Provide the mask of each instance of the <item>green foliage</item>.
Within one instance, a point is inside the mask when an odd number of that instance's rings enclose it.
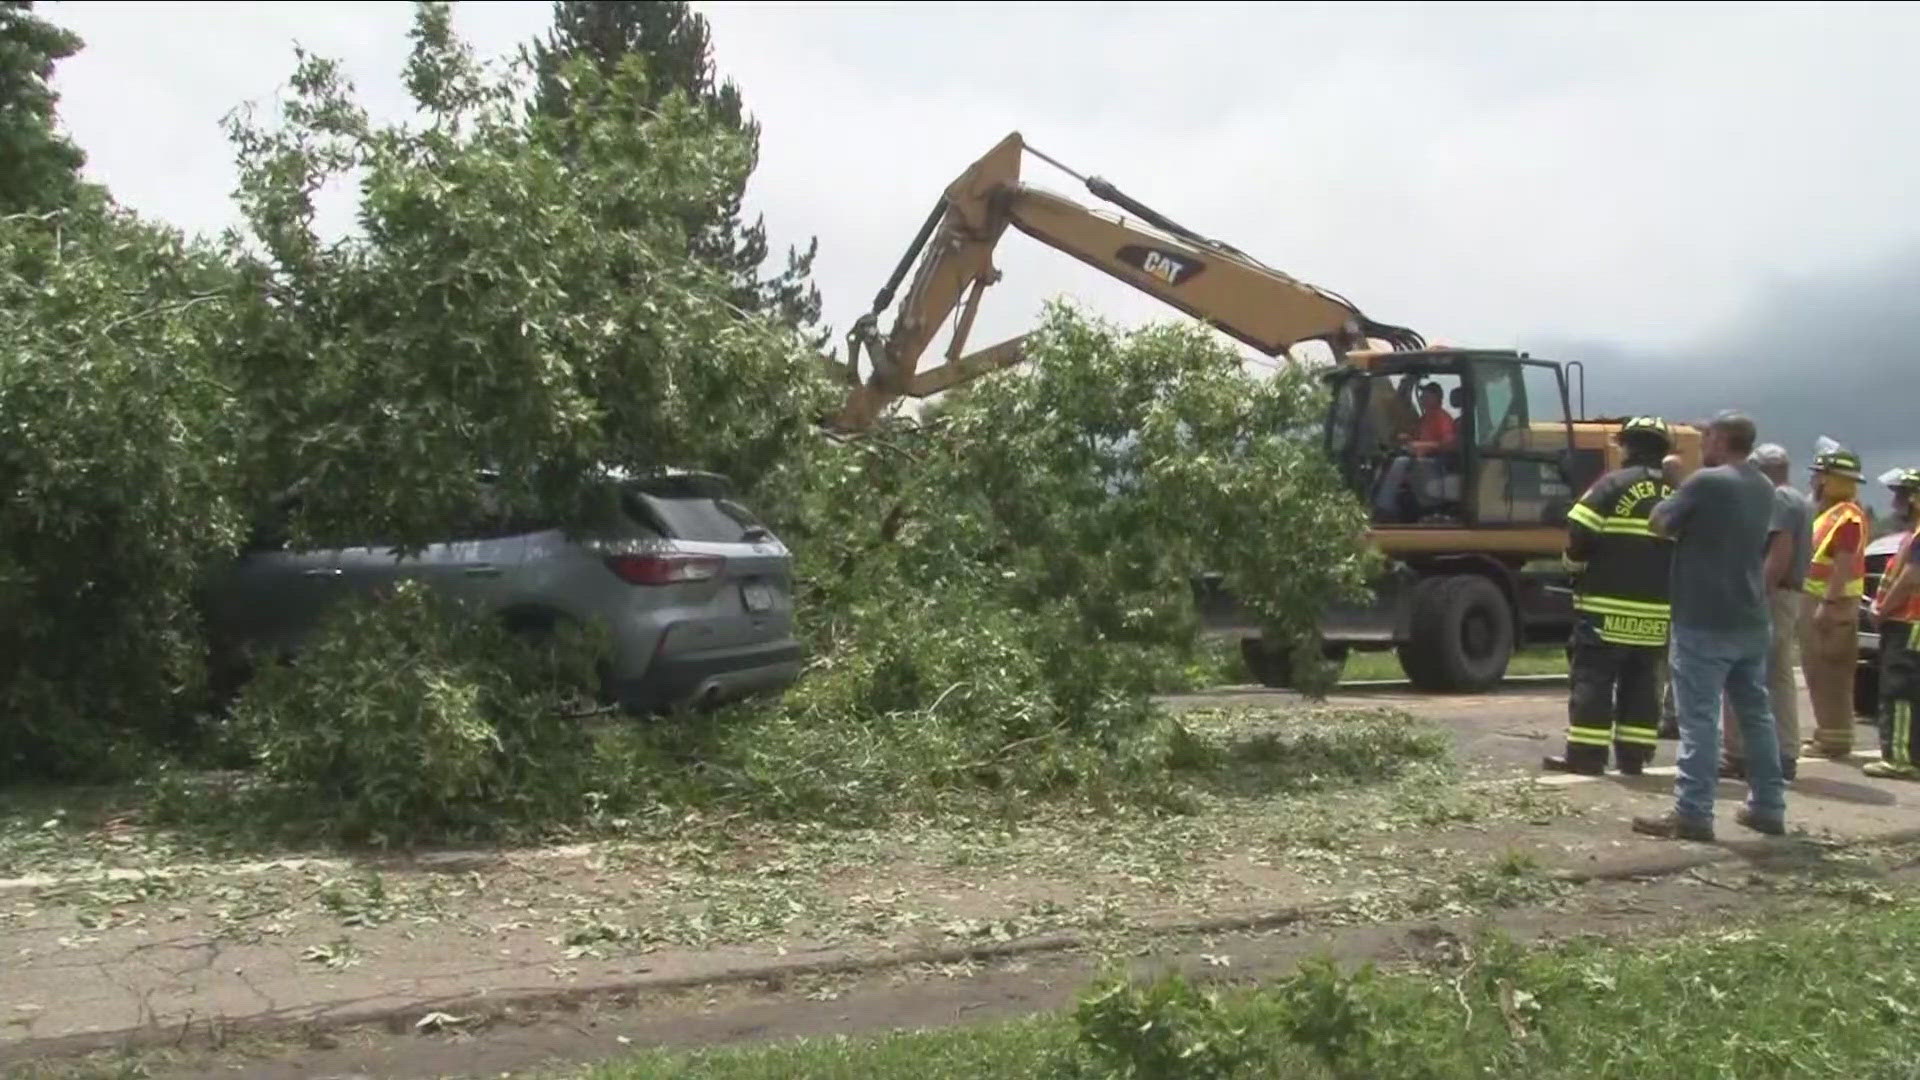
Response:
[[[784,509],[783,528],[802,555],[804,611],[813,612],[821,651],[830,652],[865,619],[892,622],[898,605],[929,603],[997,607],[1024,625],[1050,682],[1090,701],[1096,690],[1133,694],[1170,687],[1199,651],[1188,580],[1200,569],[1221,570],[1282,638],[1304,638],[1324,605],[1363,587],[1365,516],[1305,434],[1318,422],[1325,399],[1308,375],[1290,368],[1260,377],[1243,370],[1237,353],[1196,327],[1166,324],[1127,334],[1056,304],[1030,342],[1026,368],[972,385],[918,426],[894,425],[852,450],[829,452],[807,463],[814,480],[799,506]]]
[[[1142,988],[1121,980],[1082,999],[1073,1015],[1079,1036],[1078,1047],[1087,1061],[1080,1073],[1106,1080],[1224,1080],[1243,1075],[1256,1059],[1257,1047],[1247,1038],[1246,1027],[1228,1016],[1215,995],[1203,992],[1179,976],[1168,976]]]
[[[866,621],[817,660],[814,672],[784,697],[733,709],[710,724],[668,725],[645,734],[649,758],[621,769],[660,801],[749,814],[762,819],[811,819],[852,825],[870,823],[897,812],[964,808],[955,796],[977,795],[1019,804],[1052,794],[1113,788],[1161,772],[1153,758],[1158,731],[1145,723],[1152,714],[1141,696],[1097,691],[1084,703],[1047,673],[1029,627],[1013,612],[957,597],[928,598],[888,609],[888,621]]]
[[[1064,792],[1182,803],[1169,784],[1280,787],[1311,776],[1374,776],[1428,750],[1391,739],[1332,740],[1318,750],[1275,737],[1222,748],[1159,719],[1148,695],[1185,687],[1206,658],[1195,633],[1187,575],[1214,566],[1259,589],[1278,632],[1306,628],[1316,607],[1360,584],[1362,515],[1298,432],[1320,415],[1319,392],[1297,372],[1261,378],[1242,372],[1236,355],[1196,329],[1163,326],[1127,334],[1057,306],[1033,340],[1028,368],[976,386],[920,425],[895,424],[852,446],[825,445],[789,459],[761,486],[782,534],[799,553],[801,612],[814,662],[803,682],[779,700],[743,707],[700,736],[665,736],[655,748],[681,764],[659,780],[666,798],[749,809],[759,815],[857,821],[938,801],[948,792],[990,792],[1015,801]]]
[[[1404,715],[1384,711],[1370,713],[1335,710],[1311,710],[1289,714],[1286,720],[1224,742],[1193,731],[1186,721],[1199,725],[1213,718],[1204,712],[1190,712],[1168,726],[1166,765],[1177,775],[1191,775],[1214,787],[1251,795],[1319,790],[1327,787],[1377,784],[1403,775],[1412,764],[1445,762],[1452,748],[1445,731],[1410,723]]]
[[[605,102],[583,101],[568,65],[586,59],[601,78],[613,78],[630,57],[640,57],[648,74],[647,97],[627,103],[636,122],[677,94],[704,110],[714,123],[746,141],[749,173],[757,157],[760,126],[746,114],[737,86],[717,76],[711,56],[711,35],[706,19],[680,0],[557,0],[553,5],[553,29],[531,52],[539,84],[533,107],[548,117],[565,117],[583,108],[605,108]],[[819,320],[821,297],[809,281],[818,239],[804,253],[789,248],[786,270],[763,279],[760,274],[769,254],[763,219],[746,225],[742,217],[745,174],[739,183],[708,204],[692,208],[684,220],[692,257],[722,273],[731,286],[727,299],[742,309],[767,312],[791,327],[812,328]],[[821,331],[813,344],[823,344],[826,334]]]
[[[49,85],[56,63],[77,54],[82,44],[77,36],[34,15],[31,0],[0,0],[0,215],[54,210],[74,204],[87,190],[79,175],[86,156],[58,129],[56,115],[58,96]]]
[[[1299,972],[1273,991],[1279,1006],[1277,1013],[1284,1031],[1296,1043],[1312,1051],[1336,1080],[1368,1080],[1385,1075],[1420,1080],[1452,1075],[1436,1057],[1430,1029],[1431,1002],[1420,998],[1420,1008],[1407,1009],[1404,997],[1381,993],[1379,971],[1369,962],[1351,974],[1343,973],[1331,958],[1303,962]]]
[[[229,126],[240,156],[239,200],[253,242],[233,252],[256,296],[236,366],[254,418],[247,453],[255,501],[300,481],[308,485],[293,527],[296,537],[371,533],[408,547],[439,535],[470,501],[474,466],[497,467],[510,511],[564,512],[599,465],[707,467],[749,487],[809,433],[827,391],[819,367],[793,332],[729,304],[724,274],[690,257],[689,223],[742,187],[752,164],[751,142],[681,94],[658,99],[637,59],[604,74],[584,60],[562,68],[576,107],[554,116],[524,108],[525,70],[485,70],[450,32],[445,4],[421,4],[406,82],[425,120],[412,128],[371,123],[333,62],[302,54],[277,126],[236,114]],[[314,231],[312,194],[327,179],[357,173],[362,198],[356,236],[328,244]]]
[[[237,402],[207,358],[225,323],[221,299],[227,278],[215,261],[169,232],[118,214],[75,213],[48,218],[0,217],[0,492],[0,671],[0,780],[68,778],[102,770],[114,752],[137,758],[198,702],[203,657],[190,596],[200,572],[233,547],[237,536],[235,438],[240,423]]]
[[[232,724],[240,744],[253,748],[266,788],[263,808],[287,821],[321,825],[326,833],[354,841],[408,842],[421,837],[484,836],[506,826],[571,818],[586,806],[597,754],[582,695],[594,685],[598,641],[589,629],[565,625],[535,638],[513,634],[500,623],[452,608],[416,581],[402,581],[388,594],[340,603],[294,664],[267,664],[246,687],[233,709]]]

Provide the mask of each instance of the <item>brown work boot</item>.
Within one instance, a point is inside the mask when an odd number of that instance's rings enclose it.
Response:
[[[1735,814],[1736,823],[1750,830],[1771,836],[1780,836],[1785,834],[1785,825],[1782,820],[1762,817],[1754,814],[1750,809],[1742,807]]]
[[[1698,821],[1681,817],[1676,812],[1654,817],[1635,816],[1632,821],[1633,832],[1658,838],[1710,842],[1715,839],[1712,821]]]
[[[1810,740],[1803,744],[1801,750],[1801,756],[1811,756],[1824,758],[1837,761],[1844,761],[1850,757],[1852,752],[1851,748],[1837,748],[1826,746]]]

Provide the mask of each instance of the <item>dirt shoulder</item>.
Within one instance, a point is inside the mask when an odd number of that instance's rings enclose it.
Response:
[[[1453,734],[1463,771],[1406,774],[1365,788],[1267,798],[1245,791],[1162,816],[1088,809],[995,822],[903,822],[881,831],[741,830],[662,842],[608,842],[536,851],[445,853],[430,858],[185,864],[178,860],[117,874],[47,870],[0,884],[0,939],[10,974],[0,992],[0,1066],[114,1046],[201,1048],[258,1039],[287,1061],[285,1038],[397,1055],[418,1029],[436,1044],[499,1043],[485,1072],[520,1068],[521,1050],[574,1059],[622,1035],[604,1053],[657,1041],[645,1025],[666,998],[696,1003],[672,1030],[724,1039],[799,1032],[813,1016],[845,1016],[846,1030],[964,1020],[1065,1000],[1084,981],[1089,960],[1125,944],[1208,935],[1350,948],[1385,928],[1455,921],[1551,901],[1565,928],[1596,918],[1631,878],[1678,874],[1671,886],[1731,901],[1745,894],[1700,884],[1686,872],[1742,874],[1785,858],[1818,866],[1846,846],[1898,841],[1920,826],[1920,790],[1867,779],[1845,763],[1807,762],[1793,793],[1797,838],[1776,842],[1741,835],[1726,818],[1718,845],[1664,844],[1630,836],[1625,818],[1666,805],[1671,777],[1537,782],[1529,766],[1561,734],[1564,689],[1548,684],[1477,698],[1421,700],[1391,689],[1345,695],[1338,705],[1410,708]],[[1195,723],[1258,723],[1258,713],[1216,714],[1217,705],[1296,708],[1285,695],[1235,693],[1182,701]],[[577,1045],[561,1034],[607,1009],[638,1009],[631,1032],[592,1026]],[[1242,972],[1257,961],[1214,949],[1206,963]],[[435,1075],[382,1066],[345,1070],[373,1075]]]

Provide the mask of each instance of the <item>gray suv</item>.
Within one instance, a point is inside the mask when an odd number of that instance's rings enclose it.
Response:
[[[482,504],[461,534],[404,559],[379,543],[294,552],[264,527],[241,555],[209,581],[201,597],[219,672],[245,668],[237,658],[243,650],[286,656],[296,653],[331,601],[405,578],[418,579],[516,630],[536,632],[564,620],[605,625],[613,645],[602,671],[601,699],[640,713],[686,706],[701,708],[790,686],[801,671],[801,649],[793,634],[791,555],[781,542],[732,497],[727,480],[714,474],[669,471],[640,477],[608,474],[599,509],[567,528],[556,522],[508,520],[492,510],[487,473],[481,475]]]

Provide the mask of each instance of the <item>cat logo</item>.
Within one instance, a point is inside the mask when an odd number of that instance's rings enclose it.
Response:
[[[1119,260],[1138,269],[1169,287],[1177,287],[1192,279],[1204,268],[1202,263],[1171,251],[1128,244],[1116,253]]]

